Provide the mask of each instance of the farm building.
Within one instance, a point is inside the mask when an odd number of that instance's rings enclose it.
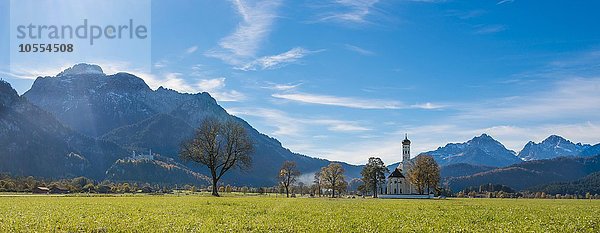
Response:
[[[50,191],[50,189],[46,187],[36,187],[31,191],[35,194],[48,194]]]

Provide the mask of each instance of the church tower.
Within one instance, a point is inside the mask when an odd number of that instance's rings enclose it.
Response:
[[[410,162],[410,147],[411,141],[407,139],[407,134],[405,134],[405,138],[402,142],[402,158],[403,158],[402,162],[404,163],[408,163],[409,160]]]

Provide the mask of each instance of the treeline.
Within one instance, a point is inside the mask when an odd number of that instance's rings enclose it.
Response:
[[[592,195],[600,194],[600,172],[595,172],[579,180],[571,182],[564,182],[538,186],[532,188],[529,190],[536,192],[542,192],[554,195],[557,194],[564,194],[566,193],[576,195],[584,195],[587,193],[594,194]]]
[[[540,186],[540,187],[518,192],[508,186],[496,184],[488,184],[477,186],[471,186],[451,196],[460,197],[483,198],[529,198],[552,199],[600,199],[600,194],[597,189],[599,188],[598,186],[592,187],[590,183],[577,181],[570,183],[562,183]],[[586,177],[583,181],[588,181],[592,179],[596,181],[600,181],[600,173],[590,177]],[[580,185],[583,183],[587,184],[581,186],[579,190],[568,185]],[[590,192],[590,190],[594,190],[597,192]],[[595,184],[600,186],[600,183]],[[544,191],[546,190],[553,190],[551,191]]]
[[[30,176],[24,177],[14,177],[7,174],[0,174],[0,192],[7,192],[30,193],[39,187],[47,188],[50,190],[60,190],[69,193],[89,193],[112,194],[135,193],[174,193],[175,191],[202,192],[211,192],[212,186],[202,185],[198,186],[191,184],[181,185],[149,183],[127,182],[116,182],[104,181],[100,182],[84,177],[78,177],[70,179],[63,179],[55,180]],[[224,193],[275,194],[285,194],[285,188],[279,185],[271,187],[258,187],[223,185],[218,185],[217,190]],[[315,195],[315,193],[319,193],[315,185],[309,185],[299,182],[293,189],[293,194],[304,195]],[[331,191],[322,191],[321,194],[325,195],[329,195]]]
[[[59,190],[71,193],[133,193],[133,192],[148,193],[159,192],[164,193],[169,192],[175,187],[170,185],[153,184],[145,183],[116,183],[107,181],[99,182],[93,180],[85,177],[78,177],[70,179],[63,179],[57,180],[38,178],[32,176],[24,177],[15,177],[5,174],[0,174],[0,192],[32,192],[39,187],[47,188],[51,190]],[[190,190],[193,186],[189,186]]]

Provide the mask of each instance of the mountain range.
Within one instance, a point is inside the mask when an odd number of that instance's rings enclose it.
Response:
[[[551,135],[540,143],[539,144],[531,141],[528,142],[523,149],[519,152],[518,157],[526,161],[532,160],[549,159],[558,157],[563,156],[577,156],[587,149],[591,147],[589,144],[585,144],[579,143],[575,144],[568,140],[556,135]]]
[[[486,134],[482,134],[464,143],[450,143],[433,151],[421,153],[432,156],[440,166],[462,163],[477,165],[494,166],[498,167],[505,166],[521,162],[522,160],[517,157],[515,152],[507,149],[502,144]]]
[[[552,159],[527,161],[517,164],[468,175],[455,177],[446,177],[444,183],[454,191],[459,191],[469,187],[473,187],[485,184],[494,184],[505,185],[517,190],[523,190],[531,187],[558,182],[568,182],[580,179],[592,173],[600,171],[600,155],[589,157],[561,157]]]
[[[99,180],[168,183],[203,183],[207,172],[202,166],[180,160],[178,154],[181,143],[193,135],[194,128],[198,127],[203,119],[209,116],[220,119],[237,121],[246,128],[254,144],[253,167],[248,171],[233,170],[224,177],[224,182],[235,185],[267,186],[276,184],[277,170],[285,160],[295,161],[302,173],[309,174],[327,165],[330,161],[294,153],[283,147],[279,141],[259,132],[244,120],[228,113],[208,93],[186,94],[161,87],[153,91],[141,78],[125,73],[106,75],[98,65],[78,64],[54,76],[38,77],[30,89],[21,96],[6,82],[0,81],[0,159],[8,162],[0,164],[0,171],[18,175],[30,175],[48,177],[61,177],[85,176]],[[433,156],[442,168],[442,177],[467,177],[519,164],[526,160],[550,159],[562,156],[592,156],[600,153],[600,145],[575,144],[555,134],[540,143],[529,142],[521,152],[517,153],[506,148],[499,142],[485,133],[463,143],[450,143],[433,151],[421,153]],[[362,167],[341,162],[349,179],[359,177]],[[133,159],[129,156],[133,151],[145,153],[151,150],[157,154],[156,159]],[[164,176],[180,177],[174,180]],[[390,165],[391,170],[396,167],[396,163]]]
[[[129,177],[127,174],[113,175],[109,169],[117,159],[127,158],[132,151],[145,152],[150,150],[183,165],[192,172],[207,174],[205,168],[179,160],[178,153],[182,141],[192,136],[194,128],[198,127],[203,119],[209,116],[221,119],[230,119],[241,123],[247,130],[254,143],[255,151],[252,155],[254,166],[248,171],[235,170],[225,176],[223,181],[236,185],[248,185],[263,186],[276,184],[277,170],[285,160],[295,161],[302,172],[307,173],[314,172],[331,162],[294,153],[283,147],[279,141],[259,132],[243,120],[227,113],[208,93],[186,94],[161,87],[154,91],[140,78],[127,73],[121,73],[106,75],[98,65],[78,64],[54,76],[38,77],[30,88],[20,99],[42,112],[57,125],[84,138],[114,145],[121,151],[112,154],[110,159],[102,160],[102,165],[91,164],[100,172],[94,173],[94,179]],[[349,177],[358,177],[361,167],[342,163]],[[95,158],[99,156],[84,154],[84,158]],[[20,143],[24,140],[10,140],[14,143]],[[46,175],[70,175],[70,174],[52,174]],[[160,169],[162,166],[153,166]]]

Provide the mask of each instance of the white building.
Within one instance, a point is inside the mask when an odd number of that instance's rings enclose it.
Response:
[[[409,182],[407,173],[410,169],[413,164],[410,158],[410,146],[411,142],[406,135],[404,140],[402,142],[402,162],[400,162],[397,168],[395,168],[387,178],[386,182],[380,188],[380,194],[386,195],[417,194],[416,188]]]

